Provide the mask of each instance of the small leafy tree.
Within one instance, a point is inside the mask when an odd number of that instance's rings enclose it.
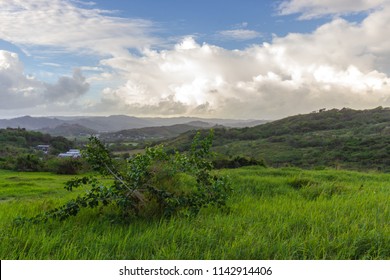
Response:
[[[228,195],[231,189],[227,178],[218,176],[212,174],[212,154],[210,150],[214,131],[210,131],[209,135],[201,141],[199,132],[194,138],[191,149],[188,153],[179,153],[169,154],[160,146],[145,149],[145,153],[135,155],[128,159],[125,165],[121,165],[118,161],[114,160],[103,144],[95,137],[90,138],[83,156],[100,176],[84,177],[71,180],[67,182],[65,188],[70,191],[81,186],[88,186],[88,191],[63,205],[33,218],[34,221],[44,221],[50,218],[57,218],[62,220],[79,213],[81,208],[103,206],[114,204],[118,207],[123,216],[136,215],[151,215],[170,216],[178,212],[188,215],[195,215],[204,207],[211,205],[221,207],[225,206]],[[107,186],[100,180],[101,176],[109,177],[111,183]]]

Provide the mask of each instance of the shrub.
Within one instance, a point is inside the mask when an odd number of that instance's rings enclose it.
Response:
[[[0,157],[0,169],[14,170],[16,169],[15,160],[15,159],[9,156],[5,156],[7,157]]]
[[[213,162],[214,166],[216,169],[229,168],[237,168],[247,166],[261,166],[266,167],[266,163],[263,159],[259,160],[258,160],[254,158],[250,158],[242,156],[237,156],[232,159],[226,159],[226,158],[215,160]]]
[[[43,165],[42,161],[35,155],[31,154],[22,154],[24,155],[19,155],[16,159],[16,161],[14,169],[17,171],[39,171],[42,169]]]
[[[48,160],[46,163],[46,170],[57,174],[64,174],[73,175],[78,174],[83,171],[84,167],[84,165],[82,159],[78,158],[55,158]]]
[[[167,154],[161,146],[146,148],[144,153],[135,155],[129,158],[125,165],[120,164],[112,158],[105,146],[96,137],[92,137],[84,152],[84,156],[94,170],[106,177],[110,177],[112,183],[107,186],[96,177],[87,177],[77,178],[67,182],[65,188],[70,191],[83,185],[89,187],[89,191],[85,194],[74,199],[62,206],[35,217],[33,221],[44,221],[50,218],[57,218],[62,220],[75,215],[84,207],[94,207],[115,204],[123,216],[140,215],[155,215],[167,217],[179,212],[185,215],[196,215],[201,208],[213,205],[220,207],[224,207],[231,187],[226,177],[220,177],[212,174],[211,147],[213,135],[212,130],[207,138],[200,140],[200,134],[195,135],[190,151],[186,154],[177,152],[172,155]]]

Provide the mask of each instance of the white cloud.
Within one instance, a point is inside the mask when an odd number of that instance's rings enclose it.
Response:
[[[105,64],[123,70],[123,78],[128,80],[122,87],[105,89],[100,108],[128,114],[161,115],[188,115],[251,118],[274,118],[314,110],[320,108],[347,107],[366,108],[371,106],[390,105],[390,81],[387,75],[376,70],[357,66],[362,58],[356,57],[351,61],[341,61],[337,63],[330,53],[326,58],[326,47],[321,51],[311,53],[310,48],[307,54],[303,48],[298,53],[293,44],[302,42],[300,37],[293,43],[293,38],[280,38],[273,43],[252,47],[242,51],[232,51],[205,44],[188,49],[179,48],[157,52],[145,53],[141,59],[134,58],[126,60],[107,60]],[[288,50],[290,44],[292,52]],[[313,49],[318,47],[314,44]]]
[[[79,98],[87,92],[89,85],[85,80],[80,70],[75,69],[72,77],[60,77],[55,84],[49,84],[35,79],[24,74],[24,68],[22,63],[19,59],[17,54],[11,52],[0,50],[0,110],[9,110],[16,111],[25,110],[27,111],[45,107],[48,112],[56,112],[57,106],[69,108],[69,104],[76,104]],[[76,107],[79,109],[83,107]]]
[[[25,76],[23,73],[23,65],[19,60],[18,55],[14,53],[0,50],[0,109],[26,108],[38,104],[38,100],[43,88],[43,84],[30,77]]]
[[[88,9],[76,6],[77,1],[70,2],[65,0],[36,0],[32,1],[16,0],[8,0],[6,1],[0,1],[0,38],[20,46],[26,46],[28,50],[35,46],[48,47],[57,50],[78,52],[82,51],[96,53],[102,55],[123,55],[127,53],[129,48],[141,48],[152,45],[157,41],[154,37],[150,35],[153,23],[147,20],[139,19],[128,19],[116,17],[107,14],[110,12],[87,7]],[[94,3],[89,3],[90,6]]]
[[[370,14],[360,23],[351,23],[343,19],[337,18],[321,26],[310,34],[290,34],[284,37],[275,37],[272,42],[261,45],[255,45],[243,50],[229,50],[207,44],[200,45],[189,37],[184,39],[172,49],[159,51],[145,50],[141,57],[112,58],[102,61],[102,65],[117,69],[121,74],[121,79],[126,80],[125,84],[116,88],[112,87],[106,89],[102,101],[123,113],[157,115],[167,114],[251,118],[275,118],[323,108],[345,107],[364,108],[379,106],[390,106],[390,82],[388,65],[390,61],[390,41],[385,39],[383,35],[390,25],[390,9],[385,7]]]
[[[309,19],[316,18],[324,16],[333,15],[342,15],[361,12],[364,12],[379,8],[383,5],[388,3],[388,0],[313,0],[286,0],[281,2],[278,8],[279,13],[282,15],[296,14],[297,13],[301,14],[300,19]]]
[[[253,30],[243,29],[233,29],[231,30],[226,30],[218,32],[219,33],[217,34],[226,39],[241,40],[247,40],[254,39],[260,37],[261,37],[261,33],[258,32]]]
[[[45,62],[46,63],[42,63],[40,64],[44,66],[57,67],[57,68],[61,67],[61,65],[57,63]]]

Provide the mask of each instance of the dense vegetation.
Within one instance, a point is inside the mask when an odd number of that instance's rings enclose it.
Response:
[[[53,137],[51,135],[33,131],[28,131],[23,128],[8,128],[6,129],[0,129],[0,137],[1,149],[0,151],[1,155],[8,155],[7,152],[9,152],[6,148],[17,148],[26,150],[30,150],[34,148],[38,145],[51,145],[52,149],[49,151],[53,154],[56,154],[72,147],[73,143],[69,140],[61,136]]]
[[[61,136],[54,137],[48,134],[44,134],[40,132],[28,131],[22,128],[9,128],[5,129],[0,129],[0,169],[7,169],[19,171],[51,171],[56,173],[75,174],[86,167],[82,160],[70,159],[61,159],[57,158],[57,155],[68,150],[74,146],[73,142]],[[39,145],[49,145],[50,147],[47,153],[42,152],[36,148]]]
[[[78,188],[73,192],[66,191],[63,186],[72,177],[41,173],[19,173],[11,171],[0,171],[0,258],[5,259],[390,259],[390,231],[389,224],[390,174],[385,174],[330,170],[311,171],[289,168],[278,168],[247,167],[238,169],[222,170],[216,174],[230,177],[234,193],[227,202],[227,209],[223,211],[212,208],[203,208],[195,218],[174,217],[167,219],[134,217],[130,223],[119,220],[116,206],[90,208],[64,221],[51,220],[44,224],[26,224],[18,227],[13,224],[16,217],[32,216],[60,205],[86,191]]]
[[[227,158],[233,158],[237,156],[243,156],[252,157],[258,160],[264,159],[267,164],[274,167],[289,166],[295,166],[305,168],[320,168],[327,167],[366,170],[375,170],[390,171],[390,108],[378,108],[370,110],[354,110],[345,108],[340,110],[335,109],[303,115],[298,115],[250,128],[234,129],[219,128],[215,130],[214,151]],[[167,142],[168,146],[184,150],[188,148],[193,131]]]

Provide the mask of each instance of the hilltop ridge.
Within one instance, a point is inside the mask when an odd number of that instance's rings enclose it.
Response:
[[[108,133],[131,129],[136,129],[150,127],[156,127],[169,126],[181,124],[186,124],[196,126],[202,126],[201,123],[208,123],[214,125],[221,125],[229,127],[237,127],[254,126],[268,121],[264,120],[245,120],[223,119],[214,119],[190,117],[156,118],[144,118],[122,115],[113,115],[109,116],[81,116],[67,117],[63,116],[49,117],[38,117],[26,116],[9,119],[0,119],[0,128],[23,128],[30,130],[40,131],[46,133],[52,133],[63,136],[69,136],[69,129],[72,124],[74,129],[75,133],[80,131],[83,133],[88,133],[92,131],[99,133]],[[61,134],[64,124],[68,126],[64,133],[67,135]]]
[[[371,110],[355,110],[347,108],[326,110],[293,116],[253,127],[241,128],[215,128],[214,149],[221,157],[233,157],[239,155],[263,159],[271,166],[279,167],[291,165],[306,168],[314,168],[327,167],[357,169],[370,169],[390,171],[390,108],[379,107]],[[188,132],[165,143],[169,148],[188,149],[190,141],[195,132]]]

